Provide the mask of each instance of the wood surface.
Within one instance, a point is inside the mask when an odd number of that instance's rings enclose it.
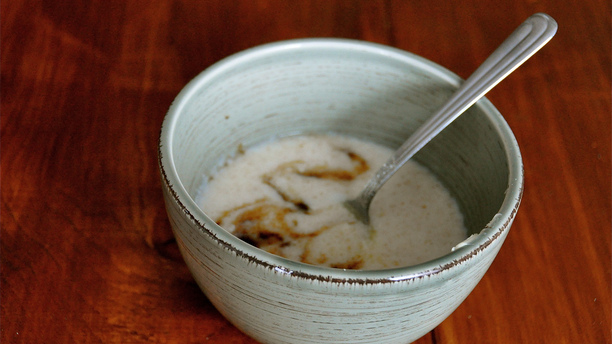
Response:
[[[262,43],[299,37],[340,37],[366,40],[394,46],[424,56],[466,78],[517,25],[535,12],[547,12],[559,22],[557,37],[487,95],[497,107],[514,131],[524,156],[526,179],[525,197],[508,238],[492,267],[470,296],[447,320],[416,343],[611,343],[611,2],[602,0],[392,1],[325,1],[130,0],[52,1],[14,0],[1,2],[1,222],[0,343],[255,343],[224,320],[197,287],[176,250],[164,208],[157,166],[157,143],[161,122],[174,97],[189,80],[216,61],[231,54]]]

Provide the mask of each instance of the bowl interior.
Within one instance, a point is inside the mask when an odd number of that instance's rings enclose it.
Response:
[[[249,50],[225,60],[210,68],[191,82],[178,97],[170,112],[170,142],[170,149],[176,172],[182,185],[191,198],[195,199],[202,183],[215,173],[221,161],[244,147],[283,136],[311,133],[336,133],[366,139],[396,148],[448,97],[461,81],[455,75],[432,63],[411,54],[370,44],[323,40],[269,45]],[[456,198],[464,215],[466,225],[472,233],[479,233],[500,210],[509,184],[511,165],[520,165],[520,153],[510,156],[515,140],[500,113],[484,98],[461,116],[417,154],[414,158],[434,172]]]

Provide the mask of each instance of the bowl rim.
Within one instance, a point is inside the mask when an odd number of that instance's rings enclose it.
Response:
[[[207,235],[220,245],[253,263],[281,274],[304,279],[340,283],[370,284],[403,282],[432,276],[449,271],[474,257],[486,249],[497,240],[504,240],[502,234],[508,230],[518,210],[522,197],[524,185],[524,172],[520,149],[512,131],[501,114],[485,96],[475,104],[488,117],[501,140],[508,159],[509,176],[506,194],[497,215],[477,234],[469,238],[469,245],[457,245],[456,249],[438,258],[414,265],[380,270],[351,270],[312,265],[287,259],[267,252],[244,242],[218,225],[205,214],[191,197],[180,180],[173,160],[172,145],[175,126],[186,103],[195,95],[202,85],[226,71],[251,59],[273,55],[282,51],[318,49],[337,49],[347,51],[358,51],[379,55],[405,63],[417,65],[428,73],[433,73],[442,78],[455,88],[462,82],[461,78],[449,70],[429,60],[409,52],[385,45],[357,40],[334,38],[308,38],[279,41],[250,48],[224,58],[207,68],[188,83],[175,98],[162,123],[158,144],[158,163],[162,180],[174,201],[188,218],[197,225],[200,234]]]

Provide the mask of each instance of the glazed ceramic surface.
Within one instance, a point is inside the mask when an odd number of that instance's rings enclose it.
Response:
[[[214,223],[194,201],[200,187],[216,170],[222,160],[245,147],[282,136],[312,133],[337,133],[371,140],[394,148],[399,146],[418,125],[448,97],[461,81],[456,75],[425,59],[396,49],[364,42],[330,39],[313,39],[280,42],[257,47],[232,56],[212,66],[189,83],[177,97],[164,121],[160,138],[159,159],[164,195],[170,222],[185,261],[201,289],[220,312],[243,332],[264,343],[406,343],[417,339],[442,322],[468,295],[486,272],[502,245],[518,209],[523,189],[523,168],[518,146],[507,124],[491,103],[483,98],[414,157],[435,173],[459,202],[467,227],[474,235],[443,257],[419,265],[381,271],[359,271],[325,268],[290,261],[263,251],[241,241]]]

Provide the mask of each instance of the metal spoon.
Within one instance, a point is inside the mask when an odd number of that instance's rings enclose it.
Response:
[[[370,223],[369,210],[371,202],[377,192],[390,177],[417,152],[454,120],[488,92],[492,88],[541,48],[553,37],[557,30],[557,22],[547,14],[537,13],[531,16],[516,29],[482,64],[456,91],[445,104],[413,133],[394,154],[376,173],[361,192],[357,198],[344,202],[345,207],[349,209],[360,221],[366,224]]]

